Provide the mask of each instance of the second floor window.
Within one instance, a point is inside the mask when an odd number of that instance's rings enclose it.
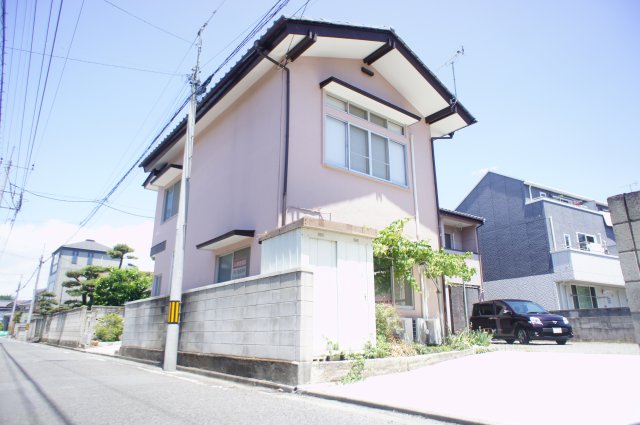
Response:
[[[87,265],[91,265],[93,264],[94,254],[93,252],[89,252],[87,255]]]
[[[72,256],[71,263],[73,264],[77,264],[78,258],[79,253],[78,250],[73,250],[72,252]]]
[[[165,221],[177,214],[178,210],[179,201],[180,193],[180,187],[181,181],[178,181],[173,185],[169,188],[165,190],[165,194],[163,216],[163,221]]]
[[[327,165],[336,166],[384,180],[402,186],[407,186],[406,165],[406,149],[404,144],[391,138],[402,139],[404,132],[404,128],[373,113],[365,110],[354,105],[343,102],[344,107],[338,108],[336,103],[342,101],[329,96],[327,102],[336,116],[326,115],[325,122],[325,147],[324,160]]]
[[[454,239],[453,234],[447,233],[444,234],[445,245],[445,249],[454,249]]]
[[[589,245],[591,244],[595,244],[596,240],[595,236],[578,232],[577,234],[577,238],[579,246],[580,249],[586,251],[590,250]]]

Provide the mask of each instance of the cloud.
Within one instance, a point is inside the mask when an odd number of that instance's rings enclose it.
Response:
[[[9,294],[15,291],[22,275],[23,282],[31,278],[30,282],[25,291],[20,294],[20,299],[30,299],[33,290],[34,274],[38,264],[38,260],[44,249],[44,260],[48,259],[53,251],[62,245],[92,239],[99,243],[110,247],[120,243],[125,243],[135,249],[134,255],[139,259],[128,261],[145,271],[153,271],[153,262],[149,256],[153,231],[153,220],[148,220],[138,224],[132,224],[120,226],[104,225],[88,226],[82,229],[69,241],[69,236],[74,234],[77,229],[77,225],[57,220],[50,220],[39,224],[15,224],[11,232],[9,224],[0,225],[0,246],[5,247],[4,253],[0,258],[0,294]],[[46,285],[50,264],[50,260],[43,265],[40,275],[38,287],[43,289]]]

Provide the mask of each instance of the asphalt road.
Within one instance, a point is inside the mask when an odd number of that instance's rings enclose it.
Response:
[[[207,424],[332,424],[374,425],[379,424],[445,424],[438,421],[278,391],[261,387],[254,387],[182,372],[165,373],[159,368],[133,362],[37,344],[31,344],[0,338],[0,424],[12,425],[25,424]]]

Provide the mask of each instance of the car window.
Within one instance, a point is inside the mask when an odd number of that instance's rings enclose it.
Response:
[[[495,306],[496,311],[496,315],[501,315],[503,313],[504,307],[502,304],[496,303]]]
[[[487,304],[481,304],[477,305],[477,315],[480,316],[489,316],[494,314],[494,310],[492,302]]]
[[[509,301],[508,303],[515,312],[521,314],[543,314],[548,312],[544,308],[537,304],[533,302],[529,301]]]

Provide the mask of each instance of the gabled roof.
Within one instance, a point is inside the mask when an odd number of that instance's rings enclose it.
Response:
[[[454,96],[391,29],[366,27],[350,24],[281,17],[203,98],[197,108],[196,119],[197,125],[206,125],[212,121],[269,71],[273,70],[274,64],[264,57],[264,53],[277,62],[294,61],[299,57],[329,57],[361,60],[366,66],[386,79],[413,107],[430,126],[432,137],[444,136],[476,122],[474,118]],[[186,128],[186,118],[139,164],[148,172],[161,165],[163,156],[176,154],[182,150]]]
[[[101,252],[105,253],[112,248],[93,241],[95,240],[88,239],[87,240],[80,242],[63,245],[58,248],[55,252],[57,252],[64,248],[70,249],[74,249],[88,251]]]

